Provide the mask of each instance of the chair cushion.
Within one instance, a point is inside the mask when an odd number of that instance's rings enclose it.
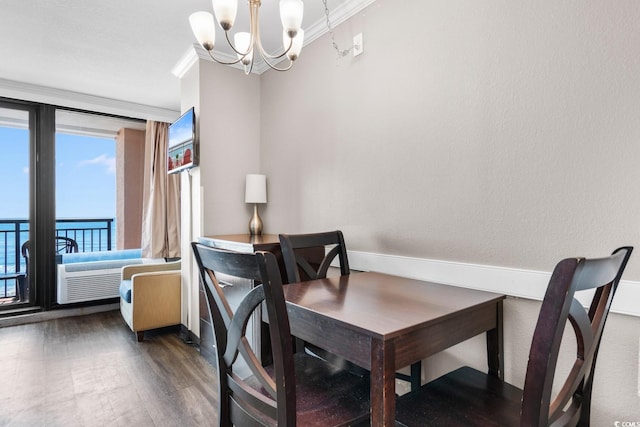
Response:
[[[122,299],[126,301],[127,303],[131,303],[131,299],[132,281],[130,280],[122,280],[120,285],[119,288],[119,293]]]

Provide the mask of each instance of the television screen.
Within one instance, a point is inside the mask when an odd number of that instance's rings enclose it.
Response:
[[[169,127],[169,133],[167,167],[168,173],[173,173],[190,168],[198,165],[197,160],[195,132],[195,114],[193,106],[173,123]]]

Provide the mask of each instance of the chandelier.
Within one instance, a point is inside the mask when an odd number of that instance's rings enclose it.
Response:
[[[189,18],[192,30],[199,43],[208,53],[212,60],[220,64],[229,65],[242,63],[246,75],[250,74],[254,63],[254,53],[257,51],[267,65],[274,70],[281,71],[289,70],[300,54],[303,43],[304,32],[301,27],[303,15],[303,0],[280,0],[279,4],[281,21],[283,28],[283,52],[277,55],[272,55],[266,52],[261,42],[259,20],[259,10],[262,0],[248,0],[250,15],[250,32],[236,32],[231,42],[229,32],[234,24],[237,12],[238,4],[237,0],[212,0],[216,20],[223,31],[228,44],[238,57],[235,61],[226,61],[216,58],[213,53],[215,42],[215,29],[214,18],[211,13],[202,11],[191,14]],[[274,64],[285,55],[289,61],[288,67],[280,68]]]

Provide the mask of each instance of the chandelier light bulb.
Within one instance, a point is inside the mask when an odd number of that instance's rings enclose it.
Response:
[[[202,11],[200,12],[196,12],[190,15],[189,20],[194,35],[201,46],[208,51],[210,51],[214,48],[215,42],[215,32],[214,19],[212,14],[207,12]]]
[[[283,28],[291,37],[294,37],[301,28],[302,24],[304,4],[302,0],[280,0],[280,15]]]
[[[225,31],[229,31],[232,27],[235,21],[237,13],[238,4],[237,0],[212,0],[213,7],[215,15],[221,28]]]
[[[234,35],[234,43],[236,48],[239,53],[237,55],[245,67],[247,67],[251,64],[253,57],[253,49],[251,45],[251,34],[247,32],[239,32]]]
[[[292,40],[286,30],[283,31],[283,45],[286,50],[291,43],[291,48],[287,52],[287,56],[289,60],[294,61],[299,57],[301,51],[303,46],[304,36],[304,30],[300,29]]]

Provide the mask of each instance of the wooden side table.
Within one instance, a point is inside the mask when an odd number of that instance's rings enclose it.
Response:
[[[228,235],[204,236],[199,238],[199,243],[213,247],[242,252],[269,251],[280,247],[279,236],[276,234],[267,234],[252,236],[248,234],[231,234]]]
[[[278,234],[268,234],[253,236],[246,234],[233,234],[231,235],[203,236],[198,239],[199,243],[216,248],[240,252],[246,252],[267,251],[273,253],[276,257],[284,280],[286,280],[286,269],[285,271]]]

